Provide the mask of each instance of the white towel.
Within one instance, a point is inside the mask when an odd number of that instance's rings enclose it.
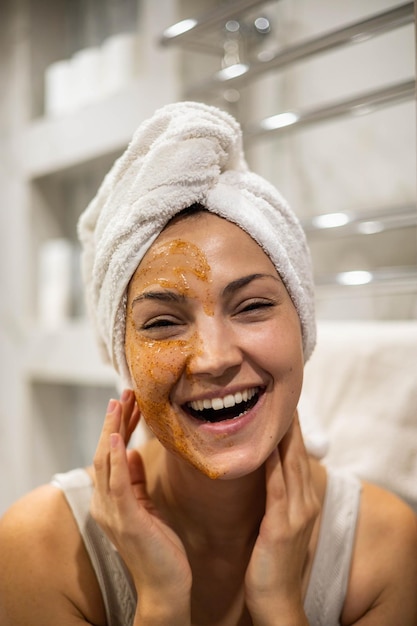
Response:
[[[402,321],[321,321],[318,325],[318,343],[316,351],[305,370],[300,419],[302,426],[304,416],[307,436],[310,424],[314,424],[315,434],[322,432],[328,437],[328,449],[324,460],[329,466],[346,468],[360,477],[394,491],[417,509],[417,320]]]
[[[79,235],[83,248],[82,266],[88,306],[101,346],[127,386],[131,384],[124,351],[126,292],[129,281],[147,250],[172,217],[194,203],[200,203],[209,210],[237,224],[251,235],[270,257],[286,286],[300,318],[303,337],[304,359],[308,359],[315,345],[314,292],[310,256],[301,226],[286,202],[272,185],[249,170],[243,155],[240,125],[228,113],[202,103],[181,102],[165,106],[139,127],[126,151],[114,165],[95,197],[79,219]]]

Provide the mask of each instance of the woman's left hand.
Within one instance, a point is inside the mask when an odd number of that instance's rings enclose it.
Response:
[[[297,414],[290,428],[283,439],[266,462],[266,506],[264,515],[245,576],[245,599],[254,624],[258,626],[267,626],[279,624],[285,626],[308,625],[303,608],[302,587],[302,576],[307,559],[308,549],[313,528],[319,512],[319,503],[312,479],[308,456],[305,449]]]

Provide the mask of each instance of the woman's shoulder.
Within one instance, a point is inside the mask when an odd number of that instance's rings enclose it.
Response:
[[[6,624],[42,623],[46,626],[57,622],[62,615],[62,622],[66,616],[86,619],[88,623],[104,623],[101,612],[90,608],[102,605],[99,588],[75,520],[61,490],[50,484],[40,487],[24,496],[9,508],[0,520],[0,552],[2,556],[2,570],[0,577],[0,622]]]
[[[364,482],[362,486],[361,502],[356,533],[356,537],[347,596],[342,620],[342,624],[353,624],[367,614],[373,614],[374,623],[383,625],[392,623],[415,624],[417,619],[417,605],[415,592],[417,583],[417,517],[414,511],[397,496],[377,486]]]
[[[74,534],[74,529],[71,524],[70,514],[62,494],[59,490],[51,485],[44,485],[27,494],[13,504],[6,512],[0,520],[0,548],[3,555],[8,554],[9,558],[18,565],[23,557],[24,562],[40,553],[45,558],[49,553],[53,554],[64,549],[65,545],[58,540],[65,533],[70,541]],[[40,568],[45,564],[46,560],[40,560],[39,564]]]
[[[77,532],[76,526],[62,491],[50,483],[39,487],[25,495],[14,503],[5,513],[0,520],[0,540],[6,547],[11,542],[15,549],[28,550],[28,556],[37,550],[55,553],[65,548],[65,544],[61,543],[64,533],[68,540],[74,539]]]

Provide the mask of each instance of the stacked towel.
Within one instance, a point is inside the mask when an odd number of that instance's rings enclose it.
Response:
[[[417,322],[413,320],[403,321],[349,321],[320,322],[318,326],[318,345],[313,357],[306,367],[301,404],[301,421],[308,448],[308,436],[313,425],[315,438],[321,432],[328,437],[329,447],[323,450],[326,464],[333,467],[346,468],[360,477],[395,492],[403,498],[417,511]]]
[[[184,209],[196,203],[238,225],[252,236],[270,257],[281,277],[297,310],[301,322],[305,361],[311,356],[315,343],[314,294],[310,256],[301,226],[285,200],[273,186],[249,170],[243,154],[241,128],[232,116],[221,110],[201,103],[181,102],[165,106],[139,127],[126,151],[115,163],[95,197],[82,215],[79,222],[79,236],[83,247],[82,268],[88,307],[103,352],[121,376],[124,386],[132,385],[124,353],[126,294],[128,284],[143,256],[171,218]]]

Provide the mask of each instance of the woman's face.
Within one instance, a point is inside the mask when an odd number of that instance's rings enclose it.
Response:
[[[244,475],[260,467],[288,429],[297,405],[302,384],[303,360],[300,323],[294,306],[270,259],[250,236],[237,226],[213,214],[205,212],[193,216],[180,218],[169,225],[160,235],[142,260],[130,283],[128,294],[125,348],[138,405],[148,425],[167,450],[177,455],[212,478],[231,478]]]

